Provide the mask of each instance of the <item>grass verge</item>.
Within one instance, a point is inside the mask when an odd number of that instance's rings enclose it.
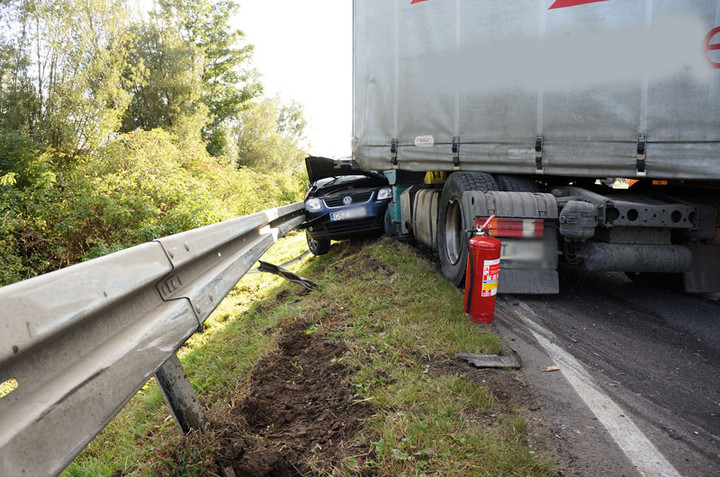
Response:
[[[385,239],[370,243],[336,243],[328,255],[304,259],[291,268],[318,283],[320,288],[307,295],[296,286],[264,274],[246,276],[212,316],[202,334],[196,334],[179,355],[213,423],[214,433],[181,435],[174,424],[155,385],[150,382],[67,470],[65,475],[212,475],[218,471],[217,459],[238,435],[258,441],[272,439],[272,432],[254,433],[236,412],[247,398],[252,369],[263,357],[279,352],[274,336],[290,326],[302,326],[306,337],[329,343],[342,343],[343,355],[333,356],[327,366],[345,366],[349,379],[336,385],[351,387],[354,403],[363,403],[370,410],[347,452],[324,454],[319,443],[307,442],[308,452],[297,454],[292,466],[304,475],[555,475],[554,465],[535,449],[533,436],[520,401],[508,395],[517,376],[507,371],[476,372],[456,361],[457,352],[502,353],[504,344],[491,328],[471,324],[462,314],[462,292],[443,279],[429,262],[413,248]],[[263,260],[280,264],[304,251],[304,236],[296,233],[275,247]],[[286,368],[301,367],[294,360]],[[303,373],[323,372],[316,367]],[[299,390],[299,379],[290,383]]]

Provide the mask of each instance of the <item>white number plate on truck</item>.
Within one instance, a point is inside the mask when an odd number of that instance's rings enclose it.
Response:
[[[529,261],[542,261],[544,252],[544,243],[539,240],[519,240],[501,239],[501,259],[506,260]]]
[[[348,220],[362,218],[366,216],[366,212],[365,208],[356,208],[335,212],[330,214],[330,220],[333,221]]]

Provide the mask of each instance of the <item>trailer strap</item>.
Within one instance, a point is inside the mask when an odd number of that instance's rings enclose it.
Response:
[[[636,175],[642,177],[646,176],[646,147],[647,149],[646,137],[643,133],[638,136],[637,146],[636,167]]]
[[[391,141],[390,153],[391,159],[391,163],[393,167],[393,169],[398,169],[398,139],[394,137]]]
[[[460,142],[460,138],[456,136],[454,138],[453,136],[452,151],[453,163],[453,167],[456,171],[460,169],[460,154],[459,150]]]
[[[540,174],[544,174],[543,155],[544,137],[542,134],[538,134],[536,138],[535,151],[536,173]]]

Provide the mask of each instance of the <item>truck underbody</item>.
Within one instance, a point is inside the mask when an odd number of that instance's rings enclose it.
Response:
[[[720,193],[709,183],[671,183],[647,180],[634,182],[629,188],[625,180],[572,180],[560,177],[510,175],[475,172],[431,173],[424,175],[396,170],[386,172],[396,193],[386,216],[386,232],[395,238],[411,240],[438,252],[444,276],[459,286],[464,282],[467,255],[466,235],[477,219],[498,216],[494,234],[503,242],[499,293],[551,294],[559,291],[557,268],[560,261],[580,266],[590,271],[623,271],[633,280],[681,280],[687,293],[720,292]]]
[[[594,271],[623,271],[636,280],[652,277],[680,277],[689,292],[720,291],[720,14],[720,0],[675,2],[652,0],[641,2],[601,1],[563,2],[458,0],[454,2],[354,0],[353,157],[365,170],[386,170],[396,193],[385,224],[389,234],[414,240],[438,251],[444,275],[459,286],[463,281],[466,257],[465,238],[475,219],[496,215],[495,234],[503,242],[500,293],[554,293],[558,291],[557,265],[562,261]]]

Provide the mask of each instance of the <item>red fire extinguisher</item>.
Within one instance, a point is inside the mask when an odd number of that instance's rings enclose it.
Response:
[[[493,322],[499,275],[501,247],[500,241],[490,236],[489,231],[490,223],[496,217],[492,215],[484,224],[477,229],[468,231],[470,236],[468,240],[468,262],[466,274],[465,297],[465,314],[470,314],[470,320],[475,323],[488,323]]]

